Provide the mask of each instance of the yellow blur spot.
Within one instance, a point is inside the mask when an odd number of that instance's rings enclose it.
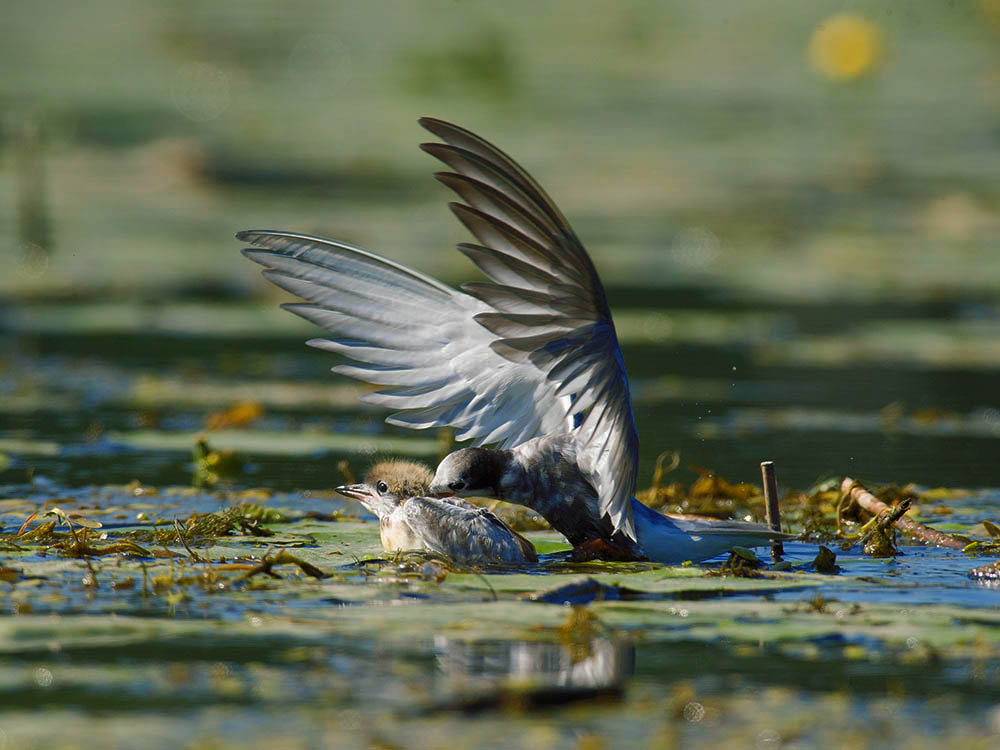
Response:
[[[869,74],[880,61],[882,54],[882,37],[878,27],[859,15],[844,13],[832,16],[821,23],[814,32],[809,42],[809,57],[813,66],[831,79],[842,81],[854,80]]]
[[[210,430],[217,430],[245,426],[259,419],[264,413],[263,407],[257,402],[246,401],[237,404],[223,411],[210,414],[206,417],[206,428]]]
[[[980,0],[979,4],[982,11],[988,21],[995,25],[1000,25],[1000,0]]]

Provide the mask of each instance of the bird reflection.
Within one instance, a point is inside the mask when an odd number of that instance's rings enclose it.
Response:
[[[603,636],[594,637],[589,641],[584,658],[580,658],[579,649],[558,643],[515,641],[467,641],[437,635],[433,642],[439,669],[448,676],[493,682],[499,681],[532,682],[555,686],[600,688],[618,685],[635,672],[635,647],[631,644],[618,642]]]

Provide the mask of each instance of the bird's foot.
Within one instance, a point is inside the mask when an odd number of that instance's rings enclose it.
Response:
[[[574,547],[570,559],[576,562],[583,562],[595,560],[614,561],[630,561],[638,559],[630,546],[602,538],[594,538]]]

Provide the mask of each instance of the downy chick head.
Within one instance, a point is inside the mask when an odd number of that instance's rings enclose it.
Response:
[[[402,460],[385,460],[375,464],[368,470],[363,483],[341,486],[336,488],[337,493],[361,502],[364,507],[381,519],[389,515],[403,502],[411,497],[427,496],[432,478],[430,468],[420,463]]]
[[[445,457],[438,467],[429,488],[431,493],[438,496],[447,495],[489,497],[499,497],[499,487],[505,464],[505,452],[501,451],[481,448],[465,448],[454,452]]]

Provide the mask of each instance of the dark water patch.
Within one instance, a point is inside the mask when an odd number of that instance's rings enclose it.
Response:
[[[329,369],[338,360],[335,356],[306,347],[302,338],[287,336],[247,336],[219,335],[208,332],[184,333],[150,330],[145,332],[69,333],[18,333],[13,350],[37,362],[42,369],[77,370],[80,366],[105,364],[125,374],[154,370],[164,372],[228,372],[235,376],[252,378],[279,377],[330,382]]]
[[[817,643],[818,649],[807,659],[764,645],[757,649],[735,649],[731,646],[690,642],[675,643],[670,646],[637,644],[636,678],[656,681],[693,680],[708,694],[737,690],[747,685],[782,685],[816,693],[846,691],[859,696],[885,695],[889,691],[899,690],[913,700],[939,695],[944,691],[960,696],[967,709],[988,707],[1000,697],[1000,675],[994,673],[982,681],[970,680],[973,664],[936,663],[924,661],[907,664],[905,659],[894,658],[906,652],[886,653],[876,644],[840,638]],[[868,658],[843,659],[845,646],[853,646]]]
[[[78,103],[71,108],[52,114],[53,126],[81,145],[109,148],[127,148],[148,143],[159,138],[189,135],[193,132],[192,123],[181,115],[177,109],[164,106],[143,105],[137,102],[127,103],[108,101],[88,104]]]
[[[959,296],[945,293],[887,295],[877,300],[841,298],[833,301],[799,300],[759,296],[755,293],[726,287],[703,285],[694,282],[676,286],[635,286],[613,285],[606,290],[611,310],[640,308],[662,310],[668,317],[672,310],[722,311],[726,313],[764,312],[777,314],[793,326],[789,333],[804,334],[839,333],[852,328],[862,328],[873,321],[888,320],[935,321],[974,318],[996,318],[1000,313],[996,294],[970,293]]]
[[[427,176],[401,172],[384,163],[370,165],[366,167],[318,167],[309,163],[291,164],[287,159],[260,157],[248,159],[246,155],[216,151],[207,155],[198,165],[199,176],[221,187],[236,189],[258,188],[272,194],[274,190],[299,191],[312,200],[319,196],[354,201],[422,201]]]

